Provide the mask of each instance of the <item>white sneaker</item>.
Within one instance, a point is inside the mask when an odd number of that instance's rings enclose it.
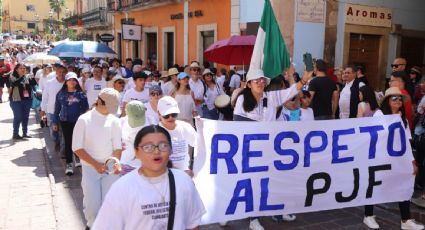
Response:
[[[283,214],[282,217],[283,220],[289,222],[295,221],[296,220],[296,216],[292,214]]]
[[[417,223],[414,219],[410,219],[405,222],[401,221],[401,229],[406,230],[420,230],[424,229],[424,225]]]
[[[373,229],[379,229],[379,225],[376,221],[376,216],[374,215],[372,216],[365,216],[363,220],[363,222],[368,228]]]
[[[78,156],[74,155],[73,159],[74,157],[74,163],[75,167],[81,167],[81,165],[80,158]]]
[[[225,222],[219,222],[219,224],[222,228],[223,227],[227,226],[227,221],[223,221]]]
[[[259,219],[255,219],[250,221],[249,229],[254,230],[264,230],[263,226],[260,224]]]
[[[73,173],[73,164],[72,163],[68,163],[66,166],[65,174],[68,175],[73,175],[74,171]]]

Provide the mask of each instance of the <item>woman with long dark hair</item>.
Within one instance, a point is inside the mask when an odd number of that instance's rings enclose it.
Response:
[[[177,82],[174,92],[171,93],[171,96],[174,97],[178,104],[178,106],[180,110],[180,112],[177,117],[178,120],[181,120],[193,125],[193,117],[197,115],[195,104],[195,99],[194,93],[191,89],[189,83],[189,78],[191,77],[184,72],[180,72],[177,76],[178,81]]]
[[[213,74],[210,70],[211,69],[205,69],[202,75],[203,75],[203,79],[205,83],[206,89],[204,95],[204,102],[205,102],[202,107],[203,114],[203,118],[211,119],[214,120],[218,120],[219,118],[219,113],[215,107],[214,103],[216,98],[220,95],[225,94],[222,88],[214,79]]]
[[[73,175],[73,163],[72,138],[74,128],[79,116],[86,112],[89,107],[86,95],[79,84],[77,76],[74,72],[70,72],[66,74],[65,79],[66,79],[61,90],[56,94],[55,109],[52,124],[54,130],[58,130],[59,124],[63,131],[65,147],[66,169],[65,171],[66,175]]]
[[[403,102],[407,97],[403,95],[398,87],[389,87],[385,92],[385,96],[381,104],[381,108],[383,115],[388,115],[395,114],[400,115],[405,127],[407,136],[411,140],[411,135],[407,121]],[[418,223],[413,219],[411,219],[410,206],[410,200],[398,202],[400,212],[401,220],[401,229],[424,229],[423,225]],[[363,223],[372,229],[379,229],[379,225],[376,221],[373,210],[375,206],[371,205],[365,205],[365,215],[363,221]],[[414,173],[415,175],[418,167],[414,166]],[[374,117],[375,116],[380,116],[375,113]]]
[[[382,115],[382,113],[379,108],[379,105],[376,98],[374,90],[369,86],[365,85],[359,88],[359,98],[360,102],[358,105],[357,117],[370,117],[374,116],[375,113],[378,113],[375,115]]]
[[[168,168],[169,158],[172,153],[172,147],[171,136],[165,128],[157,125],[150,125],[140,130],[135,137],[134,146],[134,150],[137,158],[142,161],[142,166],[135,170],[127,174],[115,182],[107,194],[102,206],[96,218],[93,229],[189,229],[193,230],[198,229],[201,222],[201,218],[205,211],[202,201],[196,188],[190,177],[180,170]],[[151,204],[155,204],[153,209]]]
[[[10,77],[10,83],[11,87],[10,96],[10,106],[12,109],[14,115],[13,122],[13,140],[19,140],[25,138],[31,138],[28,134],[28,125],[29,115],[32,103],[32,87],[38,84],[34,78],[30,78],[26,71],[26,67],[22,64],[17,64],[14,69]],[[22,130],[23,134],[21,137],[19,134],[19,127],[22,123]]]

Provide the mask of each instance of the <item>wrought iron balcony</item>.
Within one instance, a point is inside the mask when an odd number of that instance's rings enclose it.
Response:
[[[107,4],[108,10],[113,12],[127,10],[136,10],[134,9],[153,7],[167,4],[172,3],[181,2],[184,0],[107,0]]]
[[[64,25],[68,27],[81,26],[81,15],[76,14],[76,15],[71,16],[63,19],[63,21]]]
[[[99,8],[83,13],[81,17],[82,17],[82,21],[83,25],[85,28],[102,27],[108,27],[112,25],[111,23],[110,16],[108,16],[108,13],[105,7],[99,7]]]

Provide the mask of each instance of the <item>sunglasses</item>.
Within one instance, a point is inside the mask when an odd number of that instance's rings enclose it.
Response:
[[[394,68],[398,68],[400,66],[405,65],[407,64],[391,64],[391,67]]]
[[[401,101],[402,101],[403,97],[401,96],[393,96],[389,99],[391,99],[391,101],[398,101],[396,100]]]
[[[266,81],[266,79],[262,77],[262,78],[251,80],[253,83],[257,84],[261,83],[265,83]]]
[[[176,113],[171,113],[173,114],[169,114],[161,117],[165,118],[163,119],[167,119],[171,117],[175,118],[179,115]]]
[[[191,70],[196,71],[200,71],[200,68],[191,68]]]
[[[162,94],[160,93],[150,93],[151,96],[160,96]]]

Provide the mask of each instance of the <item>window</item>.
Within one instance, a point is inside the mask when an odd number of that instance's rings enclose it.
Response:
[[[29,11],[35,11],[35,6],[31,4],[27,4],[26,6],[26,10]]]
[[[35,29],[36,28],[36,24],[32,22],[28,22],[30,23],[27,23],[27,28],[30,29]]]

